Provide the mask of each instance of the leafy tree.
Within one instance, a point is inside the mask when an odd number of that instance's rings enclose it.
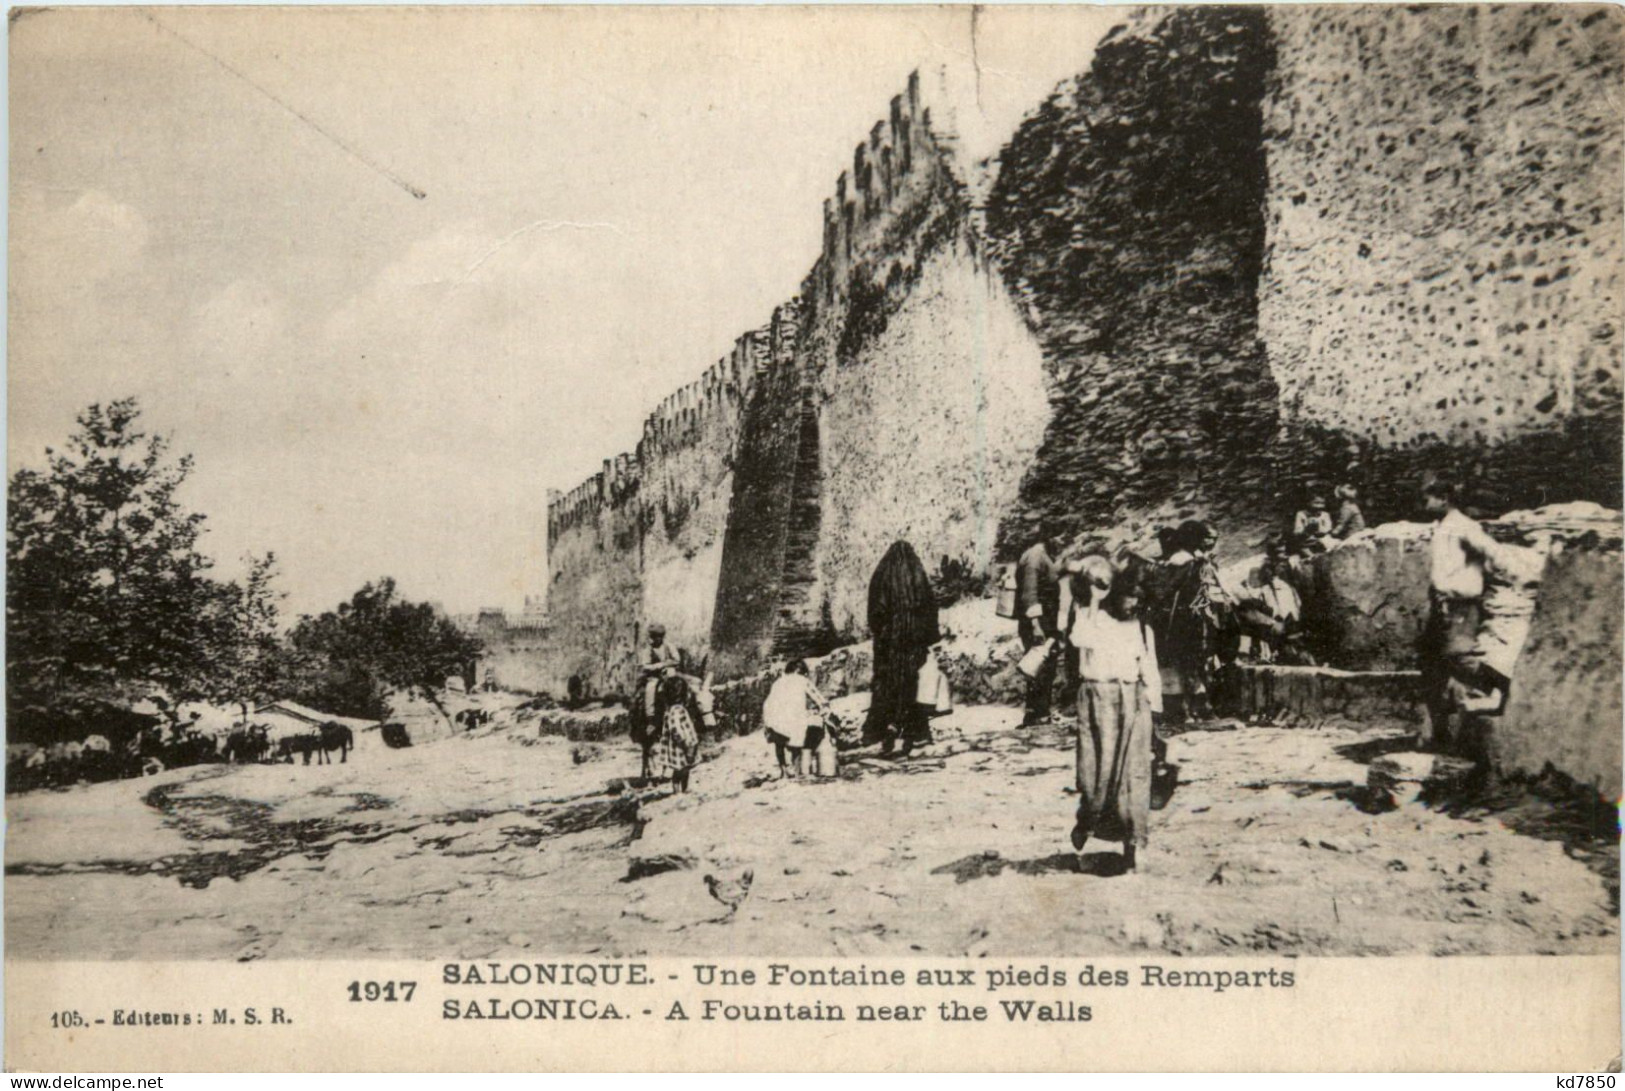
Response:
[[[266,693],[279,667],[273,557],[254,560],[243,584],[212,579],[212,561],[197,549],[205,516],[182,509],[176,494],[193,467],[190,456],[172,457],[168,438],[143,431],[137,401],[126,399],[87,408],[62,450],[47,449],[45,469],[20,469],[8,482],[7,543],[7,696],[14,724],[26,735],[69,733],[74,722],[147,697],[164,697],[167,704],[202,697],[247,703]]]
[[[182,511],[174,495],[192,467],[190,458],[168,459],[168,440],[141,431],[134,399],[89,407],[63,452],[47,449],[47,470],[20,469],[8,482],[7,689],[10,707],[19,713],[86,702],[125,701],[151,687],[181,688],[195,670],[201,642],[202,614],[213,588],[205,574],[211,563],[196,550],[203,516]]]
[[[279,602],[286,596],[274,587],[276,573],[274,553],[250,559],[249,573],[243,582],[218,583],[204,613],[203,632],[207,647],[207,668],[196,681],[195,695],[214,702],[236,704],[246,718],[252,706],[280,696],[293,669],[289,647],[279,633]]]
[[[334,611],[302,619],[288,640],[280,637],[275,557],[251,558],[248,575],[241,582],[214,580],[211,560],[197,549],[205,516],[182,509],[176,494],[193,467],[189,456],[172,457],[168,439],[142,430],[138,403],[128,399],[87,408],[63,450],[48,449],[46,469],[21,469],[8,481],[7,546],[7,699],[17,737],[71,735],[86,719],[152,696],[172,711],[178,701],[200,699],[235,703],[245,712],[262,700],[290,694],[333,712],[382,717],[391,691],[413,692],[435,702],[447,676],[461,672],[479,654],[480,645],[426,605],[401,601],[391,578],[367,585]]]
[[[388,697],[393,691],[417,695],[438,705],[446,677],[463,673],[467,664],[478,657],[482,649],[480,640],[461,631],[427,604],[407,602],[398,596],[395,581],[387,577],[366,585],[335,610],[302,618],[291,634],[292,647],[303,674],[295,689],[300,699],[335,713],[378,719],[388,715]]]

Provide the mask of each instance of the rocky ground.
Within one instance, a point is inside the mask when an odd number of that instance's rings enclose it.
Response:
[[[489,728],[401,751],[367,746],[339,766],[211,766],[7,799],[6,954],[26,958],[518,957],[528,953],[858,955],[1085,955],[1152,951],[1208,955],[1263,951],[1312,955],[1618,952],[1617,838],[1597,830],[1598,816],[1515,793],[1377,808],[1364,793],[1369,761],[1405,747],[1403,723],[1191,731],[1169,740],[1177,777],[1160,783],[1149,848],[1136,875],[1115,875],[1116,845],[1090,843],[1081,859],[1065,843],[1073,806],[1070,737],[1063,729],[1021,732],[1015,708],[970,706],[937,723],[938,743],[904,763],[857,756],[832,780],[777,781],[759,736],[710,745],[687,797],[627,786],[638,756],[626,742],[570,742],[503,714]],[[704,876],[735,885],[748,870],[753,882],[735,909],[713,898]]]

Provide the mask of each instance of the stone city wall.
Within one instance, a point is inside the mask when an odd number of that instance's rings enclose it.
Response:
[[[996,260],[1043,346],[1053,413],[1016,505],[1007,510],[999,546],[1004,557],[1016,555],[1042,528],[1080,534],[1153,515],[1163,522],[1198,513],[1248,533],[1274,508],[1268,441],[1277,428],[1277,392],[1258,333],[1256,294],[1263,261],[1266,158],[1262,140],[1262,102],[1274,51],[1264,10],[1191,7],[1141,12],[1103,37],[1089,70],[1062,86],[1019,127],[1004,150],[986,214]]]
[[[1313,475],[1334,483],[1351,456],[1360,460],[1370,516],[1405,517],[1413,512],[1415,479],[1428,469],[1472,477],[1493,511],[1582,498],[1617,507],[1620,492],[1622,163],[1621,83],[1625,57],[1619,10],[1585,6],[1439,6],[1417,8],[1340,6],[1269,8],[1274,65],[1263,102],[1268,254],[1258,290],[1258,320],[1283,419],[1282,484],[1298,485]]]
[[[564,695],[570,677],[579,676],[594,693],[627,693],[631,685],[642,590],[637,493],[640,484],[635,461],[624,455],[605,462],[605,468],[550,506],[548,554],[550,627],[540,670],[547,692]]]
[[[816,523],[817,535],[793,561],[804,561],[813,586],[786,622],[821,634],[806,650],[821,652],[865,634],[868,580],[882,555],[897,538],[910,540],[933,573],[948,568],[969,581],[992,571],[998,523],[1015,499],[1048,418],[1042,350],[989,261],[970,187],[956,159],[952,122],[919,105],[918,80],[855,155],[852,192],[838,182],[836,204],[847,208],[845,216],[828,211],[828,245],[813,278],[823,287],[822,305],[811,312],[801,349],[813,386],[819,454],[817,508],[797,529]]]
[[[642,600],[636,619],[644,625],[657,621],[666,626],[669,642],[701,659],[710,646],[727,519],[734,488],[735,459],[748,401],[766,357],[767,331],[757,331],[739,337],[730,355],[708,370],[700,381],[668,398],[647,422],[637,452],[641,478],[639,491]]]
[[[1081,536],[1199,515],[1218,523],[1227,554],[1246,554],[1301,501],[1304,488],[1355,476],[1371,523],[1414,516],[1415,482],[1428,469],[1462,472],[1482,513],[1585,498],[1618,507],[1620,419],[1619,255],[1621,219],[1620,16],[1604,8],[1192,8],[1139,10],[1101,41],[1089,68],[1034,108],[986,175],[960,161],[949,117],[934,117],[916,78],[859,146],[824,210],[824,247],[800,291],[717,370],[661,405],[637,449],[549,506],[551,686],[581,672],[600,693],[621,689],[647,622],[664,621],[680,645],[712,653],[719,678],[753,676],[775,656],[820,654],[863,638],[867,579],[886,545],[903,536],[965,591],[1045,529]],[[1350,558],[1350,586],[1404,576],[1400,600],[1371,586],[1369,632],[1349,630],[1348,659],[1399,667],[1412,641],[1415,557],[1399,542]]]

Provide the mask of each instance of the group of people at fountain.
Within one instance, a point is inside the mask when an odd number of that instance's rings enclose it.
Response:
[[[1080,853],[1091,836],[1121,840],[1123,870],[1133,870],[1137,851],[1146,844],[1153,778],[1163,758],[1156,722],[1210,715],[1218,637],[1237,603],[1221,584],[1212,557],[1218,539],[1206,524],[1193,520],[1159,534],[1162,557],[1149,561],[1130,554],[1114,559],[1101,554],[1066,557],[1056,536],[1038,542],[1020,556],[1000,610],[1016,619],[1025,654],[1021,666],[1028,679],[1023,727],[1037,728],[1051,723],[1057,672],[1064,675],[1063,698],[1076,704],[1076,779],[1079,801],[1070,842]],[[1271,653],[1301,615],[1301,602],[1291,583],[1275,569],[1281,550],[1274,542],[1259,583],[1256,603],[1273,624],[1256,636]]]
[[[1301,586],[1307,558],[1365,527],[1352,487],[1338,490],[1342,506],[1335,524],[1318,497],[1295,516],[1289,532],[1267,538],[1263,562],[1238,589],[1224,586],[1213,558],[1219,540],[1207,525],[1193,520],[1159,534],[1161,558],[1066,556],[1055,537],[1038,542],[1024,553],[1014,569],[1011,600],[1023,644],[1028,685],[1023,726],[1037,727],[1050,721],[1057,672],[1064,674],[1063,695],[1075,701],[1078,808],[1070,840],[1079,853],[1091,836],[1122,840],[1124,870],[1133,870],[1137,849],[1146,844],[1152,782],[1166,755],[1155,725],[1211,717],[1238,707],[1236,659],[1244,656],[1262,664],[1313,665]],[[1430,610],[1417,651],[1428,720],[1417,741],[1423,748],[1448,749],[1463,713],[1503,708],[1511,681],[1475,654],[1483,617],[1486,560],[1499,557],[1504,549],[1458,506],[1455,486],[1435,477],[1423,485],[1423,507],[1434,523],[1429,545]],[[1253,713],[1267,720],[1273,711],[1267,704]]]
[[[1320,496],[1314,496],[1283,531],[1266,539],[1263,561],[1240,586],[1226,587],[1214,560],[1219,538],[1207,524],[1193,519],[1158,533],[1160,556],[1064,550],[1061,537],[1050,535],[1023,552],[1001,589],[999,613],[1017,621],[1027,682],[1023,728],[1052,724],[1058,675],[1063,707],[1075,715],[1077,808],[1070,842],[1079,853],[1091,837],[1122,841],[1122,869],[1131,871],[1147,838],[1152,785],[1166,752],[1155,725],[1213,718],[1236,708],[1236,660],[1282,665],[1311,665],[1302,587],[1308,557],[1365,528],[1356,491],[1343,487],[1335,521]],[[1469,702],[1504,702],[1509,681],[1474,656],[1485,588],[1484,563],[1499,547],[1456,503],[1454,488],[1440,479],[1423,486],[1424,507],[1436,521],[1430,544],[1430,615],[1418,650],[1429,720],[1421,742],[1445,746],[1444,726]],[[860,744],[899,761],[932,741],[931,719],[943,706],[930,695],[941,685],[936,657],[941,639],[936,588],[912,545],[897,540],[882,557],[869,584],[867,620],[873,648],[873,682]],[[783,775],[801,773],[803,755],[833,748],[830,708],[802,661],[792,659],[772,686],[763,709],[764,728]],[[641,662],[649,717],[655,716],[657,681],[677,668],[678,654],[654,625]],[[697,757],[698,736],[676,724],[665,763],[686,770]],[[1252,713],[1268,719],[1268,704]]]

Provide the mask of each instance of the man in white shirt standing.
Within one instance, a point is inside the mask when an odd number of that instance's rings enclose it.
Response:
[[[1477,681],[1483,672],[1474,655],[1482,619],[1485,586],[1485,561],[1500,548],[1479,524],[1458,509],[1455,485],[1443,479],[1431,479],[1422,486],[1425,511],[1437,520],[1430,542],[1430,611],[1420,646],[1420,665],[1428,722],[1418,741],[1423,748],[1441,751],[1457,741],[1452,723],[1461,709],[1462,690]]]

